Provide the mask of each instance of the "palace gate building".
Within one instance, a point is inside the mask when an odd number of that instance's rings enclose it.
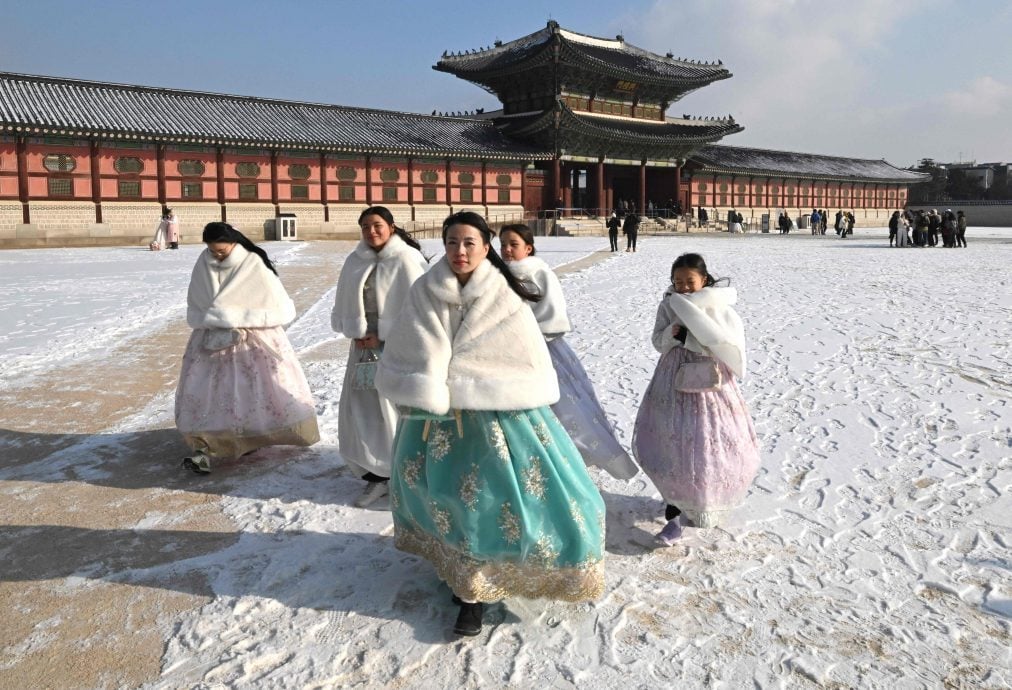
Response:
[[[667,111],[687,93],[732,75],[723,65],[655,54],[616,39],[585,36],[549,22],[545,28],[516,40],[442,56],[433,68],[467,80],[497,96],[503,107],[495,112],[429,115],[0,72],[0,247],[144,242],[151,235],[164,205],[181,217],[184,241],[197,241],[204,223],[225,219],[257,240],[269,236],[275,217],[295,213],[302,238],[354,237],[358,214],[367,205],[383,203],[406,228],[437,224],[452,211],[473,208],[494,221],[517,220],[546,212],[600,216],[623,204],[643,211],[650,206],[706,207],[715,218],[733,207],[747,217],[784,209],[795,215],[815,207],[855,211],[859,224],[884,225],[891,211],[905,204],[907,187],[922,177],[880,161],[724,146],[716,143],[743,129],[732,117],[668,116]]]

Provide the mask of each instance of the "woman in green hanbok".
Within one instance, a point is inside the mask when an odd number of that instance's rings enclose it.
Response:
[[[397,547],[428,559],[453,591],[461,606],[454,632],[476,636],[481,630],[483,604],[512,596],[578,601],[597,599],[603,591],[604,504],[574,444],[548,406],[559,399],[558,382],[539,326],[525,300],[538,300],[516,279],[490,245],[492,233],[482,217],[469,211],[452,214],[442,225],[446,255],[412,286],[411,292],[390,335],[376,375],[377,390],[404,411],[396,437],[390,489]]]

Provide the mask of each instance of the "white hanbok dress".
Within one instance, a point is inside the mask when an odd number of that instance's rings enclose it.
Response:
[[[560,399],[551,408],[580,451],[586,464],[600,467],[618,479],[629,479],[637,474],[638,468],[616,438],[613,427],[599,401],[587,373],[576,355],[563,336],[571,330],[561,285],[556,275],[544,261],[536,257],[528,257],[508,264],[509,268],[526,286],[542,296],[541,302],[530,303],[546,342],[559,381]]]

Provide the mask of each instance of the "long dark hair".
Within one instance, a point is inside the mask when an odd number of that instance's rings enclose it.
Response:
[[[541,296],[528,290],[512,273],[501,257],[491,245],[491,239],[494,234],[483,217],[476,213],[469,211],[461,211],[451,215],[444,220],[442,227],[442,239],[444,246],[449,228],[454,225],[465,225],[475,228],[480,232],[484,245],[489,246],[487,257],[492,264],[504,277],[510,288],[519,296],[527,301],[536,302],[541,301]]]
[[[360,215],[358,221],[360,227],[364,218],[369,215],[376,215],[382,218],[405,243],[417,250],[421,251],[421,245],[413,238],[406,231],[395,224],[392,213],[385,206],[371,206],[363,211]]]
[[[730,283],[730,278],[725,278],[717,279],[709,273],[705,261],[701,255],[697,253],[687,253],[679,256],[673,263],[671,269],[671,279],[673,282],[675,271],[680,268],[685,268],[693,270],[704,276],[704,287],[709,287],[717,285],[720,282]]]
[[[277,271],[274,265],[267,256],[266,252],[251,241],[242,233],[229,224],[222,222],[212,222],[205,225],[202,235],[203,243],[219,242],[238,243],[248,251],[259,255],[266,267],[277,275]]]
[[[535,256],[536,250],[534,243],[534,237],[533,233],[527,225],[518,223],[503,225],[499,231],[500,240],[505,232],[512,232],[518,235],[526,245],[531,248],[529,256]]]

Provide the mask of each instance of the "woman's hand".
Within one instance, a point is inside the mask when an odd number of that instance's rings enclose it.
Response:
[[[355,342],[358,348],[363,349],[377,349],[380,345],[380,341],[377,335],[372,333],[367,333],[365,337],[359,339],[355,339]]]

